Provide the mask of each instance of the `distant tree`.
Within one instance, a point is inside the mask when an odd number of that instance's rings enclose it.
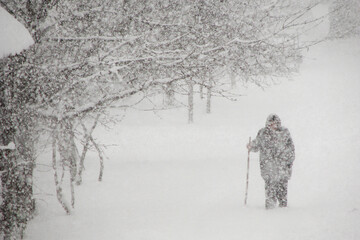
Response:
[[[293,2],[284,0],[278,1],[267,1],[263,0],[249,1],[237,1],[233,0],[221,1],[183,1],[177,4],[170,4],[171,2],[161,1],[162,8],[156,9],[156,13],[145,17],[146,22],[154,28],[160,28],[154,36],[167,44],[153,44],[157,48],[153,52],[160,54],[166,53],[167,57],[171,56],[174,60],[169,59],[161,63],[171,66],[174,75],[182,73],[183,81],[188,85],[189,93],[189,114],[193,115],[192,107],[193,85],[199,84],[201,93],[204,86],[211,89],[212,94],[218,94],[222,96],[228,96],[227,92],[230,88],[230,83],[226,83],[220,78],[214,78],[211,74],[214,69],[226,69],[233,79],[247,83],[251,83],[263,87],[270,85],[276,79],[289,77],[296,72],[301,61],[301,51],[305,44],[299,43],[299,36],[318,22],[317,19],[304,18],[316,4],[309,4],[305,6],[293,4]],[[175,90],[183,93],[184,86],[179,80],[172,86],[174,90],[178,86],[181,90]],[[235,80],[231,84],[235,86]],[[205,83],[211,83],[207,87]]]
[[[358,36],[360,35],[360,1],[356,0],[334,0],[331,5],[330,10],[330,27],[329,38],[340,38]]]

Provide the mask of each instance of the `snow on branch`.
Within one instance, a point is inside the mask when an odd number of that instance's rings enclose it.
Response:
[[[53,109],[51,110],[38,110],[38,114],[43,117],[53,119],[57,121],[61,121],[65,119],[71,119],[96,110],[104,106],[113,102],[133,95],[145,89],[147,87],[145,86],[140,87],[142,88],[136,89],[132,89],[126,90],[116,95],[104,96],[93,102],[86,105],[84,105],[74,110],[68,111],[64,113],[60,113],[56,114]]]
[[[65,41],[89,41],[94,40],[113,41],[125,41],[125,43],[135,40],[140,37],[137,36],[133,37],[132,37],[129,39],[124,39],[124,37],[110,36],[86,36],[80,37],[82,36],[76,37],[70,37],[54,36],[56,37],[51,37],[43,38],[44,40],[51,41],[58,41],[56,42]]]
[[[165,41],[157,42],[152,42],[148,41],[145,39],[146,46],[147,45],[149,45],[153,47],[158,47],[162,45],[167,45],[175,42],[181,39],[190,34],[190,32],[185,32],[187,33],[181,34],[181,35],[171,39]]]

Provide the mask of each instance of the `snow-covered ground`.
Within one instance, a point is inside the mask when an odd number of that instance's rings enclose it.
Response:
[[[329,240],[342,239],[351,240],[360,239],[360,67],[360,38],[347,40],[327,41],[313,47],[307,52],[299,74],[294,79],[265,90],[252,87],[240,90],[247,95],[234,102],[216,98],[213,102],[213,112],[209,115],[205,113],[205,103],[198,99],[195,112],[195,123],[191,125],[186,124],[186,109],[180,109],[153,113],[130,110],[123,121],[109,130],[100,127],[96,131],[96,138],[104,144],[115,144],[107,148],[103,182],[98,182],[99,161],[95,153],[91,153],[86,160],[86,168],[83,185],[76,187],[76,207],[70,216],[66,215],[56,199],[49,151],[41,152],[41,162],[36,169],[36,194],[38,205],[37,216],[28,224],[25,240],[90,240],[94,239],[151,240],[220,240],[243,239],[292,240],[296,239]],[[264,206],[264,184],[259,173],[258,154],[251,153],[250,178],[248,204],[244,206],[247,152],[246,145],[250,136],[254,138],[270,113],[277,113],[282,119],[283,125],[289,128],[295,142],[296,154],[292,178],[289,184],[289,208],[265,211]]]

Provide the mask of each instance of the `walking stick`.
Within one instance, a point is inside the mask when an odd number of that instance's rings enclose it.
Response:
[[[247,203],[248,187],[249,179],[249,171],[250,155],[250,148],[248,151],[247,167],[247,171],[246,184],[245,199],[245,206]],[[251,142],[251,137],[249,137],[249,145]]]

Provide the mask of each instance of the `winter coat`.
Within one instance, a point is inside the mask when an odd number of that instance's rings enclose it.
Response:
[[[279,181],[284,180],[286,181],[290,179],[292,171],[292,166],[295,159],[295,150],[294,146],[289,130],[286,128],[281,126],[281,122],[279,117],[275,114],[271,114],[267,119],[265,128],[260,129],[255,140],[250,143],[251,151],[256,152],[260,151],[260,164],[261,174],[262,178],[266,181]],[[276,124],[276,130],[272,129],[270,126],[274,121]]]

